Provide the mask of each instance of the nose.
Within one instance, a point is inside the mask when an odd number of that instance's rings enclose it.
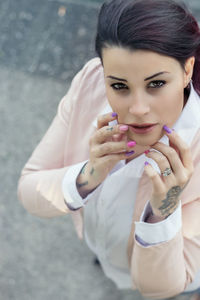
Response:
[[[129,112],[134,115],[136,116],[140,116],[148,114],[150,111],[150,107],[148,101],[148,100],[143,97],[139,97],[139,96],[131,99],[129,108]]]

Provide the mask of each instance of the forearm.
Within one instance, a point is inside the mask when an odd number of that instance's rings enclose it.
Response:
[[[183,243],[181,229],[173,239],[160,243],[146,247],[137,242],[134,245],[131,268],[132,278],[135,285],[141,293],[145,298],[158,299],[173,297],[179,293],[183,292],[184,288],[188,283],[190,279],[188,275],[186,270],[183,252]]]
[[[170,214],[166,215],[167,216],[163,216],[157,215],[153,210],[151,206],[151,210],[150,212],[146,217],[144,222],[149,223],[155,223],[160,222],[164,220],[176,210],[178,205],[177,206],[173,208],[173,211],[172,208]]]
[[[21,203],[28,212],[34,215],[41,217],[54,217],[64,215],[69,211],[64,201],[61,187],[63,178],[68,168],[68,167],[50,170],[33,171],[23,175],[20,179],[18,186],[18,197]],[[26,171],[28,168],[28,163],[27,165]]]
[[[152,219],[149,216],[151,209],[149,201],[145,206],[145,208],[139,222],[135,222],[135,238],[136,242],[132,251],[134,254],[132,257],[132,262],[134,259],[134,265],[132,270],[135,284],[143,292],[145,297],[156,299],[160,299],[169,296],[173,296],[178,291],[182,292],[186,284],[188,278],[184,278],[180,276],[179,271],[181,275],[185,274],[185,265],[183,253],[182,223],[181,210],[181,202],[176,211],[164,220],[160,221]],[[179,278],[181,281],[174,281],[174,278]],[[143,220],[150,218],[150,220],[146,222]],[[151,222],[156,224],[147,224]],[[157,288],[159,285],[159,291]],[[167,293],[173,293],[170,295]]]
[[[166,217],[161,217],[153,215],[154,214],[149,214],[145,220],[146,223],[156,223],[164,220],[165,218]]]
[[[83,199],[87,197],[87,195],[93,191],[98,187],[99,183],[95,178],[94,174],[94,170],[89,161],[83,167],[80,172],[77,178],[76,183],[77,189],[79,193]]]

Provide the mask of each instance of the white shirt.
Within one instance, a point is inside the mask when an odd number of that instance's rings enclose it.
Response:
[[[155,161],[142,154],[125,165],[125,160],[118,162],[103,182],[83,200],[76,187],[76,179],[81,169],[87,161],[79,163],[70,167],[64,176],[62,187],[64,198],[69,199],[67,204],[76,209],[84,206],[84,235],[86,242],[89,247],[97,256],[106,275],[115,282],[118,288],[124,289],[133,287],[128,263],[127,252],[127,246],[132,220],[138,184],[143,171],[145,161],[151,162],[150,163],[160,175],[160,170]],[[181,202],[176,210],[166,219],[160,222],[153,224],[143,222],[149,211],[150,207],[148,202],[145,207],[139,222],[135,222],[135,233],[137,241],[144,246],[160,243],[173,239],[182,226],[181,209]],[[191,91],[187,102],[179,118],[173,127],[180,137],[190,145],[200,126],[200,100],[191,83]],[[199,288],[200,270],[193,282],[187,287],[186,291],[191,291]],[[101,114],[112,112],[110,105],[108,104]],[[168,138],[164,135],[160,141],[169,145]],[[93,122],[96,127],[97,119]],[[116,121],[109,124],[116,124]]]

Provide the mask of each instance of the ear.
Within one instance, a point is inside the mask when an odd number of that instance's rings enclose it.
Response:
[[[195,57],[193,56],[191,57],[186,60],[185,67],[184,79],[184,83],[185,87],[187,87],[192,77],[193,73],[194,66],[195,62]]]

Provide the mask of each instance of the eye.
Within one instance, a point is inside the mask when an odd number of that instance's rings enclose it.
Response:
[[[111,84],[111,87],[115,90],[124,90],[129,88],[124,84],[122,83],[113,83],[115,84]]]
[[[166,81],[158,80],[157,80],[150,82],[150,83],[148,87],[153,88],[160,88],[166,84]]]

